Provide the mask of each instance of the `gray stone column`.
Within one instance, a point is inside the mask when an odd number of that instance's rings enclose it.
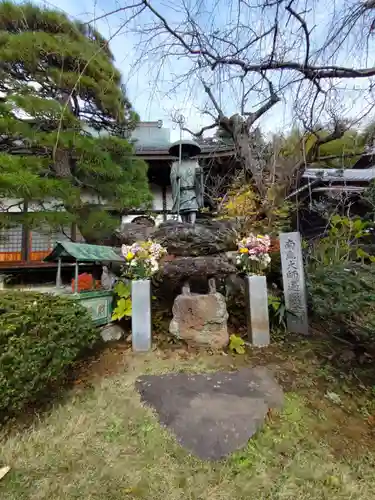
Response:
[[[132,351],[141,352],[150,351],[152,344],[152,333],[151,310],[151,284],[150,280],[136,280],[132,282]]]
[[[270,341],[268,302],[268,298],[266,276],[261,276],[254,275],[245,277],[246,299],[247,327],[249,341],[255,346],[260,347],[269,345]]]

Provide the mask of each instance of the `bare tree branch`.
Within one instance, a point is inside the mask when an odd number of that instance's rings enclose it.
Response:
[[[310,51],[310,35],[305,20],[296,12],[292,9],[292,4],[294,0],[291,0],[289,4],[287,5],[286,10],[299,21],[304,32],[306,48],[305,60],[304,64],[306,68],[308,66]]]
[[[219,120],[223,118],[224,116],[223,111],[222,111],[209,86],[203,81],[202,81],[204,89],[207,94],[212,102],[212,103],[218,114]]]
[[[269,110],[277,103],[281,100],[280,99],[275,92],[273,86],[272,82],[263,74],[263,78],[267,81],[270,95],[269,100],[260,107],[255,112],[251,113],[245,113],[245,115],[248,115],[247,124],[249,128],[264,114]]]
[[[166,94],[170,99],[171,91],[178,99],[183,100],[178,94],[180,90],[212,118],[212,122],[194,133],[187,125],[182,128],[197,137],[202,137],[205,132],[218,127],[225,131],[233,142],[239,164],[246,175],[251,174],[253,184],[260,196],[265,196],[268,188],[278,182],[285,192],[295,184],[302,174],[307,162],[318,158],[321,146],[342,136],[346,128],[342,121],[334,119],[334,126],[330,134],[317,134],[317,124],[327,122],[333,115],[347,117],[339,111],[350,106],[357,121],[368,114],[375,104],[371,83],[365,81],[375,76],[375,66],[370,55],[375,49],[374,9],[375,0],[353,0],[337,4],[316,0],[310,4],[305,0],[240,0],[229,4],[224,0],[215,0],[214,7],[202,2],[191,3],[184,0],[174,0],[173,6],[163,3],[156,7],[152,0],[141,0],[148,14],[146,23],[139,23],[138,33],[141,34],[139,64],[146,58],[157,66],[156,77],[160,77],[162,70],[171,75]],[[315,134],[315,144],[301,155],[300,150],[293,159],[280,158],[280,146],[276,144],[272,156],[255,137],[258,120],[272,111],[281,100],[286,106],[292,120],[297,115],[297,123],[303,123],[310,134]],[[314,12],[323,13],[318,26],[312,25]],[[205,91],[193,96],[192,90],[201,85]],[[365,105],[359,111],[355,106],[360,98]],[[275,123],[281,120],[277,114]],[[218,179],[215,185],[222,186]],[[217,17],[214,10],[221,12]],[[348,99],[343,98],[347,91]]]
[[[217,128],[219,124],[219,122],[215,122],[207,126],[202,127],[198,132],[194,132],[189,129],[190,128],[185,127],[181,127],[181,129],[189,133],[193,136],[197,137],[201,137],[205,131],[212,129]]]
[[[143,1],[141,1],[141,2],[123,7],[120,7],[109,12],[104,13],[103,15],[97,16],[96,16],[83,24],[92,24],[102,19],[106,18],[123,11],[126,10],[139,7],[143,5]]]

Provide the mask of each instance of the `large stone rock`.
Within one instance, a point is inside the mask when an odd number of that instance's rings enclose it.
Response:
[[[162,224],[158,227],[149,227],[145,225],[133,224],[124,224],[120,229],[116,231],[116,238],[119,244],[130,244],[150,238],[158,242],[167,248],[169,254],[180,256],[202,256],[215,254],[236,249],[236,242],[238,235],[239,223],[235,220],[225,220],[221,221],[209,220],[202,220],[193,225],[186,223],[180,223],[173,221],[169,221]]]
[[[207,346],[218,349],[225,347],[229,341],[229,337],[227,327],[227,322],[228,316],[225,298],[221,294],[216,292],[205,295],[197,294],[191,294],[188,291],[176,297],[172,310],[173,314],[173,318],[170,324],[170,333],[179,339],[185,340],[188,344],[202,346]]]
[[[237,272],[236,266],[228,258],[225,253],[224,254],[190,257],[178,257],[164,263],[161,270],[163,278],[166,278],[172,281],[185,281],[188,279],[201,278],[206,279],[214,276],[223,277]]]
[[[168,253],[177,256],[203,256],[215,254],[236,249],[236,241],[238,237],[237,229],[237,225],[235,221],[230,221],[202,220],[193,225],[185,223],[169,222],[160,225],[153,234],[153,238],[168,249]]]
[[[128,223],[122,225],[119,229],[115,231],[113,238],[113,242],[118,244],[114,246],[120,246],[123,244],[130,245],[138,241],[145,241],[153,237],[153,235],[155,228],[148,225],[144,225],[135,223]]]

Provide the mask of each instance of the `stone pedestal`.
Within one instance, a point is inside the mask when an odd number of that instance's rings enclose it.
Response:
[[[259,347],[263,347],[269,345],[270,341],[269,321],[268,302],[268,298],[266,276],[245,276],[246,294],[246,304],[247,322],[248,338],[252,345]]]
[[[170,333],[179,339],[185,340],[189,345],[204,346],[220,349],[224,348],[229,342],[229,337],[227,329],[227,323],[228,315],[224,296],[217,292],[213,281],[210,281],[210,294],[191,294],[188,285],[184,286],[182,294],[176,297],[173,308],[173,317],[169,329]]]
[[[151,312],[151,285],[150,280],[137,280],[132,282],[132,347],[133,351],[142,352],[150,350],[152,345],[152,335]]]

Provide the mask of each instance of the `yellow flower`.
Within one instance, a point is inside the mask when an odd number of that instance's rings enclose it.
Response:
[[[128,252],[126,256],[126,260],[129,261],[131,261],[134,257],[134,253],[130,252]]]
[[[239,252],[245,254],[243,253],[248,253],[248,249],[246,248],[240,248]]]

